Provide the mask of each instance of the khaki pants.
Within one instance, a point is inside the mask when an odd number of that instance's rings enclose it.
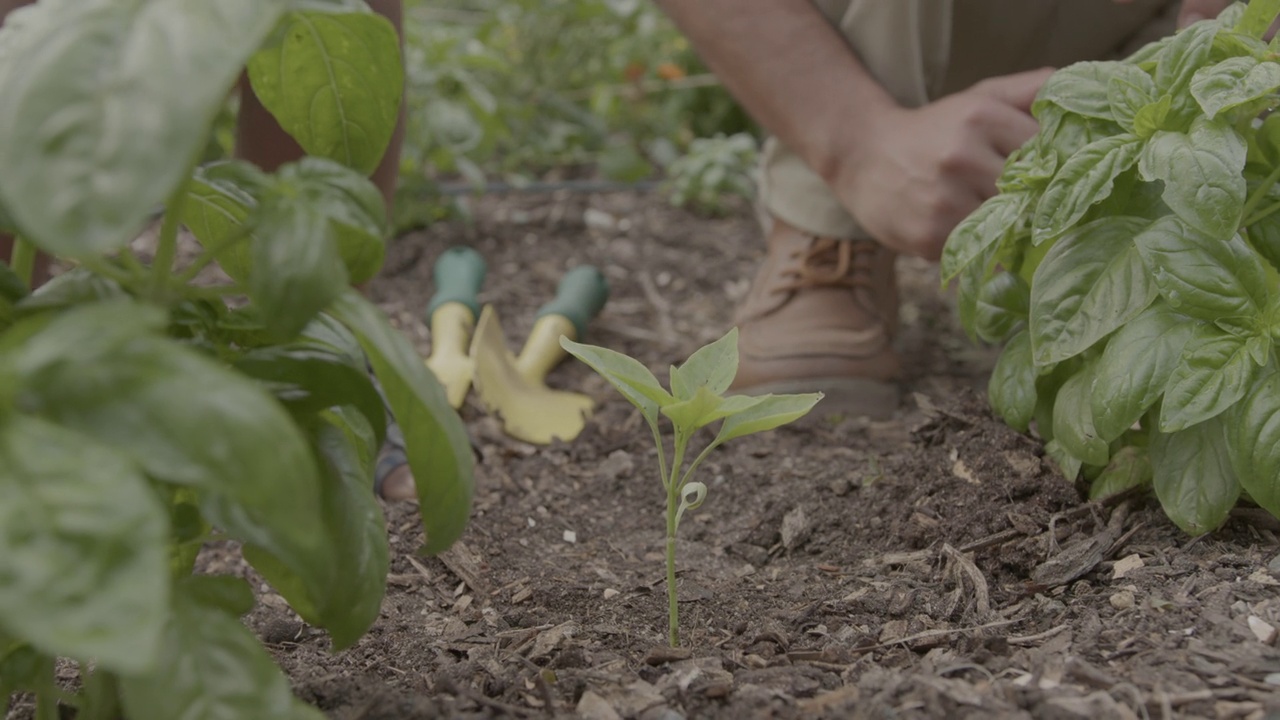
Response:
[[[903,105],[911,108],[965,88],[982,79],[1047,66],[1061,67],[1077,61],[1123,57],[1150,41],[1173,32],[1179,2],[1175,0],[1141,0],[1121,5],[1109,0],[814,0],[814,4],[841,32],[869,72]],[[761,169],[761,205],[773,215],[809,233],[834,238],[867,238],[854,219],[839,203],[823,181],[801,159],[772,138],[766,142]]]

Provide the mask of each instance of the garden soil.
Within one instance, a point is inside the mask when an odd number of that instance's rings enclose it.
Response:
[[[1039,441],[1006,428],[987,410],[984,384],[997,353],[968,342],[932,265],[903,260],[902,353],[907,365],[903,401],[893,420],[875,422],[818,409],[792,426],[729,444],[711,454],[700,473],[709,490],[705,505],[685,516],[679,542],[680,647],[667,648],[663,501],[650,434],[634,408],[585,366],[569,360],[551,374],[551,385],[590,394],[600,405],[577,439],[541,448],[512,439],[471,399],[462,411],[478,456],[473,517],[460,542],[438,558],[415,555],[423,540],[414,504],[385,505],[393,564],[381,617],[366,637],[345,652],[330,654],[326,635],[303,624],[229,547],[210,548],[199,563],[205,572],[247,573],[260,591],[258,608],[245,619],[287,671],[298,695],[337,720],[411,720],[433,718],[558,718],[672,720],[683,718],[1280,718],[1280,524],[1254,509],[1239,508],[1223,529],[1196,539],[1179,532],[1146,494],[1092,504],[1047,461]],[[764,246],[749,207],[715,219],[673,209],[657,194],[491,196],[471,203],[472,221],[445,222],[396,241],[371,294],[426,355],[431,343],[423,312],[432,291],[431,264],[450,245],[471,244],[487,258],[490,272],[481,299],[497,307],[510,343],[517,347],[566,268],[586,262],[603,269],[613,294],[585,340],[631,354],[665,379],[666,367],[726,332]]]

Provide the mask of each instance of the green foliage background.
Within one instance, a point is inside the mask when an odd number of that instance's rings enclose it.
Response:
[[[459,0],[449,3],[407,0],[405,26],[408,129],[402,160],[401,192],[420,201],[441,181],[526,183],[559,169],[559,176],[595,177],[623,181],[660,178],[701,138],[743,133],[738,145],[751,139],[752,124],[728,94],[703,67],[687,43],[655,4],[641,0]],[[710,173],[713,200],[723,193],[740,193],[754,159],[754,153],[739,154],[726,176]],[[700,175],[724,158],[713,157],[683,171]],[[401,214],[399,225],[431,219]],[[666,80],[674,69],[685,77]]]

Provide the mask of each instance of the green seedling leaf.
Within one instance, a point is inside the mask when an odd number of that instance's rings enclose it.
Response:
[[[1271,287],[1263,268],[1265,261],[1237,234],[1224,239],[1215,238],[1193,228],[1180,218],[1166,215],[1135,236],[1134,242],[1160,293],[1171,307],[1190,316],[1211,321],[1229,317],[1253,317],[1270,304]]]
[[[693,392],[692,397],[661,407],[661,413],[670,419],[679,433],[689,434],[725,416],[719,411],[723,402],[723,397],[711,392],[705,385],[699,385]]]
[[[1089,501],[1097,502],[1134,488],[1143,487],[1151,484],[1153,475],[1151,461],[1146,449],[1135,446],[1127,446],[1120,449],[1112,458],[1104,470],[1090,485]]]
[[[979,294],[974,320],[974,324],[977,335],[985,341],[995,343],[1003,342],[1023,324],[1028,321],[1030,305],[1030,286],[1016,273],[1005,272],[996,274],[984,284]]]
[[[1033,113],[1042,114],[1044,105],[1052,104],[1074,114],[1108,120],[1115,119],[1109,99],[1109,81],[1117,72],[1142,71],[1133,66],[1114,61],[1087,61],[1072,64],[1058,70],[1043,85],[1032,107]]]
[[[638,361],[623,354],[605,348],[574,342],[563,336],[559,342],[567,352],[586,364],[607,380],[629,401],[638,408],[651,424],[657,423],[660,409],[675,403],[676,399],[662,387],[651,371]]]
[[[383,516],[372,492],[373,455],[369,451],[373,431],[359,413],[329,414],[311,424],[312,444],[324,467],[323,482],[321,489],[324,535],[332,565],[331,585],[321,594],[312,593],[308,583],[270,556],[247,546],[244,554],[253,564],[282,594],[307,622],[329,629],[335,651],[348,647],[362,636],[378,617],[384,595],[389,564],[389,553]]]
[[[288,13],[276,41],[249,59],[248,72],[255,93],[280,124],[309,155],[332,159],[366,175],[372,172],[383,157],[397,122],[404,82],[403,70],[395,28],[386,18],[365,11],[349,13],[298,11]]]
[[[1048,186],[1036,207],[1033,221],[1033,239],[1036,244],[1055,238],[1068,230],[1080,220],[1092,205],[1108,197],[1112,191],[1116,177],[1136,164],[1144,146],[1140,138],[1131,134],[1121,134],[1102,138],[1082,148],[1068,159]]]
[[[1231,418],[1226,424],[1232,466],[1242,486],[1252,499],[1274,516],[1280,517],[1280,374],[1272,373],[1255,383],[1242,401],[1231,414]]]
[[[1162,395],[1189,339],[1194,336],[1199,325],[1195,320],[1174,311],[1163,303],[1157,303],[1124,326],[1110,339],[1097,364],[1090,402],[1096,433],[1106,442],[1112,442],[1135,424]]]
[[[18,641],[0,637],[0,697],[8,699],[15,692],[36,692],[46,674],[51,674],[55,661],[53,657],[42,655],[29,645]]]
[[[1252,57],[1232,57],[1212,66],[1202,68],[1195,73],[1190,84],[1191,93],[1210,121],[1222,113],[1243,106],[1254,104],[1273,95],[1280,87],[1280,64],[1269,61],[1261,61]]]
[[[1136,66],[1128,63],[1116,63],[1111,69],[1111,74],[1106,80],[1106,92],[1111,114],[1120,125],[1131,132],[1135,130],[1135,118],[1142,109],[1156,100],[1156,88],[1151,76]]]
[[[989,381],[988,394],[992,408],[1008,425],[1021,432],[1026,432],[1033,417],[1037,403],[1036,369],[1031,357],[1030,333],[1023,329],[1009,340],[996,363]]]
[[[807,414],[824,396],[820,393],[788,395],[766,395],[758,398],[759,402],[743,408],[726,418],[713,444],[718,445],[733,439],[773,429],[794,421]]]
[[[973,263],[986,256],[1010,231],[1029,203],[1029,197],[1024,193],[999,194],[985,202],[964,220],[952,231],[944,248],[941,260],[941,273],[944,284],[951,281]]]
[[[1153,483],[1157,496],[1170,519],[1188,534],[1199,535],[1214,530],[1224,522],[1240,494],[1240,485],[1232,470],[1224,423],[1220,417],[1173,433],[1154,433],[1151,440],[1150,455],[1154,473]]]
[[[1247,192],[1246,182],[1242,176],[1247,154],[1247,142],[1230,124],[1197,118],[1188,132],[1157,131],[1142,148],[1139,170],[1145,181],[1164,181],[1165,187],[1162,198],[1169,208],[1189,225],[1212,238],[1221,239],[1230,237],[1238,227]]]
[[[1245,338],[1223,333],[1212,326],[1202,325],[1187,343],[1179,361],[1171,374],[1165,394],[1160,416],[1160,430],[1167,433],[1185,429],[1219,415],[1242,398],[1252,382],[1257,367],[1247,351]]]
[[[695,352],[680,366],[671,368],[670,376],[672,392],[678,400],[691,400],[699,389],[704,388],[712,395],[721,396],[732,382],[737,373],[738,363],[738,329],[734,327],[720,339],[705,346]]]
[[[126,454],[91,438],[39,419],[21,415],[8,418],[0,427],[0,535],[0,631],[26,641],[48,655],[94,660],[100,668],[124,674],[152,670],[160,659],[160,641],[169,602],[167,515],[139,468]]]
[[[1090,402],[1090,393],[1094,376],[1093,363],[1089,363],[1066,381],[1058,392],[1053,411],[1053,428],[1055,440],[1072,455],[1080,459],[1084,464],[1101,466],[1108,464],[1110,452],[1108,443],[1100,437],[1094,426]]]
[[[1108,217],[1075,228],[1053,245],[1033,276],[1030,303],[1030,329],[1035,362],[1041,366],[1053,364],[1082,353],[1146,309],[1158,295],[1157,287],[1143,263],[1133,239],[1149,223],[1142,218]]]
[[[246,60],[259,46],[285,10],[280,0],[45,0],[10,19],[0,43],[0,53],[11,59],[0,67],[0,168],[0,198],[26,236],[43,249],[65,256],[88,256],[117,250],[135,238],[156,206],[165,202],[206,142],[209,127]]]
[[[1056,466],[1067,481],[1074,481],[1079,475],[1084,462],[1067,450],[1059,440],[1055,439],[1048,442],[1045,447],[1045,452],[1048,457]]]
[[[423,552],[433,554],[448,548],[461,535],[469,518],[473,491],[473,455],[466,431],[459,417],[448,404],[444,391],[407,339],[393,328],[379,310],[353,290],[348,290],[328,312],[354,333],[367,354],[375,375],[382,387],[393,415],[405,438],[410,468],[416,482],[421,514],[427,537]]]
[[[171,720],[175,718],[278,718],[291,716],[295,702],[288,681],[255,636],[232,615],[201,602],[187,592],[176,595],[172,616],[167,622],[159,663],[149,672],[120,677],[122,701],[128,717],[137,720]]]

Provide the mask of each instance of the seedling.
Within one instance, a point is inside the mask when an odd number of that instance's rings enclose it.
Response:
[[[706,500],[707,485],[691,478],[713,449],[733,439],[777,428],[806,415],[822,397],[822,393],[760,396],[724,395],[738,369],[737,328],[720,339],[696,351],[680,367],[672,366],[670,372],[671,393],[664,389],[653,374],[639,361],[615,351],[561,339],[561,346],[609,381],[624,397],[639,409],[651,429],[657,450],[659,471],[666,494],[666,562],[669,614],[669,643],[678,646],[678,609],[675,573],[677,529],[686,511],[697,509]],[[690,442],[697,430],[721,420],[719,434],[684,468]],[[667,465],[666,446],[658,421],[664,415],[671,423],[673,431],[671,463]]]
[[[1278,44],[1262,40],[1280,9],[1280,0],[1252,0],[1144,48],[1125,61],[1077,63],[1053,74],[1032,106],[1040,133],[1008,159],[995,195],[953,231],[943,254],[943,279],[958,279],[960,318],[971,335],[1007,345],[990,379],[992,407],[1012,426],[1025,431],[1032,422],[1066,476],[1091,479],[1094,498],[1150,482],[1168,516],[1188,533],[1201,534],[1219,526],[1242,493],[1280,517],[1280,450],[1275,419],[1280,413],[1280,377],[1275,348],[1280,330],[1280,132],[1280,71]]]

